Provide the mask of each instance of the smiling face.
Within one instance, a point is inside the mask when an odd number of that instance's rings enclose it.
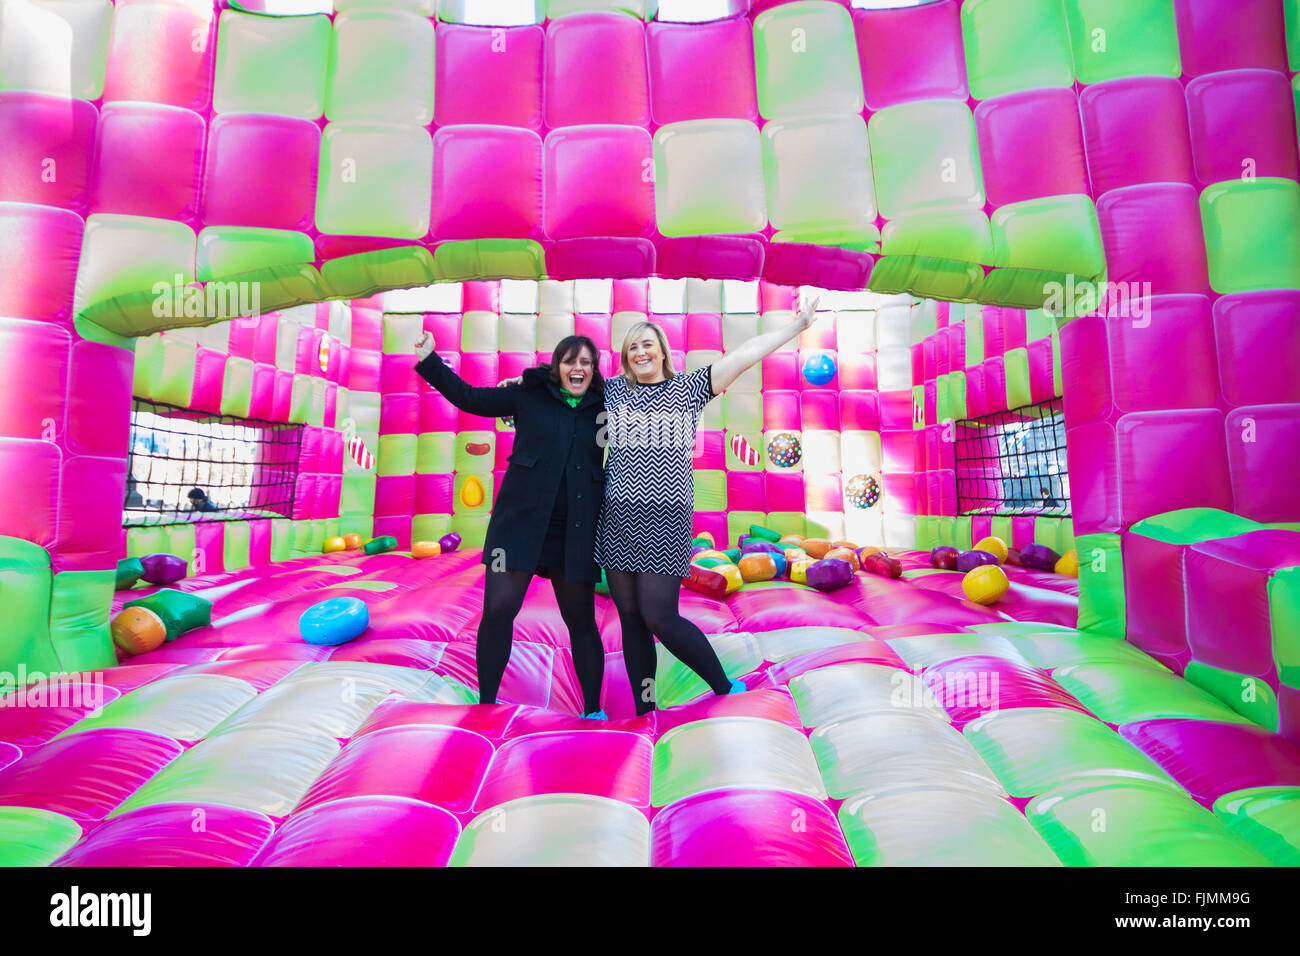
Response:
[[[595,365],[595,357],[588,348],[580,346],[572,350],[559,361],[560,384],[571,394],[580,397],[590,388],[594,377]]]
[[[663,381],[670,376],[670,367],[667,361],[667,349],[659,328],[649,323],[642,323],[630,329],[625,340],[621,356],[623,370],[633,376],[638,383],[651,384]]]

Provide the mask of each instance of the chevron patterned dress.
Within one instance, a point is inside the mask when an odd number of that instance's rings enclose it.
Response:
[[[606,467],[605,501],[597,523],[596,562],[604,568],[633,572],[666,574],[684,578],[688,575],[694,506],[693,461],[697,426],[701,411],[712,397],[711,365],[654,384],[630,386],[623,375],[606,379],[605,401],[609,455]]]

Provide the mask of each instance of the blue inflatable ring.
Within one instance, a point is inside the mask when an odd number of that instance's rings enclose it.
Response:
[[[368,606],[357,597],[340,597],[321,602],[304,611],[299,620],[300,635],[306,643],[327,646],[337,646],[352,640],[366,630],[369,625]]]

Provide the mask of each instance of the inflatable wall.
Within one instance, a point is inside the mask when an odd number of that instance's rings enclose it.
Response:
[[[128,860],[136,826],[185,827],[168,802],[211,803],[238,839],[193,851],[204,862],[321,862],[367,841],[330,846],[326,833],[402,832],[408,842],[374,842],[376,861],[516,862],[483,815],[509,804],[537,829],[542,863],[596,834],[614,862],[1296,862],[1300,724],[1300,11],[1295,0],[936,0],[914,3],[728,0],[711,20],[690,2],[531,0],[510,15],[471,0],[0,0],[0,589],[7,598],[0,671],[111,674],[107,717],[73,707],[0,718],[0,831],[24,834],[35,862]],[[683,602],[757,694],[744,704],[702,701],[689,673],[673,670],[659,720],[607,737],[569,719],[580,703],[557,614],[534,589],[502,711],[475,711],[472,658],[479,543],[512,439],[508,425],[459,414],[413,375],[412,343],[423,329],[474,384],[489,385],[540,359],[568,331],[591,335],[612,375],[622,330],[646,315],[664,324],[679,368],[693,368],[788,315],[800,290],[824,296],[820,322],[706,408],[696,460],[696,528],[732,545],[751,525],[887,548],[905,563],[893,582],[863,574],[831,597],[788,582]],[[305,428],[291,518],[123,527],[132,398]],[[1070,518],[959,515],[950,424],[1058,397],[1063,402],[1071,496]],[[212,603],[214,622],[121,667],[110,634],[117,560],[165,551],[181,557],[191,575],[176,587]],[[1079,579],[1011,567],[1008,597],[986,608],[914,549],[971,546],[987,535],[1078,553]],[[939,680],[966,667],[1000,675],[1002,705],[882,717],[890,679]],[[303,645],[297,618],[332,587],[369,607],[373,641],[329,650]],[[430,794],[416,781],[375,794],[353,787],[358,768],[400,766],[395,727],[448,766],[464,792]],[[400,549],[456,531],[466,551],[421,563],[401,554],[321,556],[329,538],[392,536]],[[1094,806],[1121,818],[1172,820],[1167,834],[1131,833],[1124,852],[1088,834]],[[602,597],[610,714],[630,718],[615,614]],[[763,830],[763,818],[798,809],[816,823],[796,847]],[[347,706],[324,702],[350,681],[366,690]],[[599,780],[554,770],[575,753]],[[919,743],[906,755],[880,743],[901,735]]]

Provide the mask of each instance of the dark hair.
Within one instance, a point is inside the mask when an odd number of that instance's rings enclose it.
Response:
[[[206,493],[202,490],[196,487],[190,490],[187,495],[188,499],[202,498],[206,499]]]
[[[556,345],[548,368],[550,380],[556,384],[561,384],[559,368],[563,360],[576,358],[584,348],[590,351],[593,363],[593,376],[591,388],[599,392],[604,389],[604,381],[599,368],[600,353],[594,342],[588,336],[578,335],[571,335],[564,338]]]

